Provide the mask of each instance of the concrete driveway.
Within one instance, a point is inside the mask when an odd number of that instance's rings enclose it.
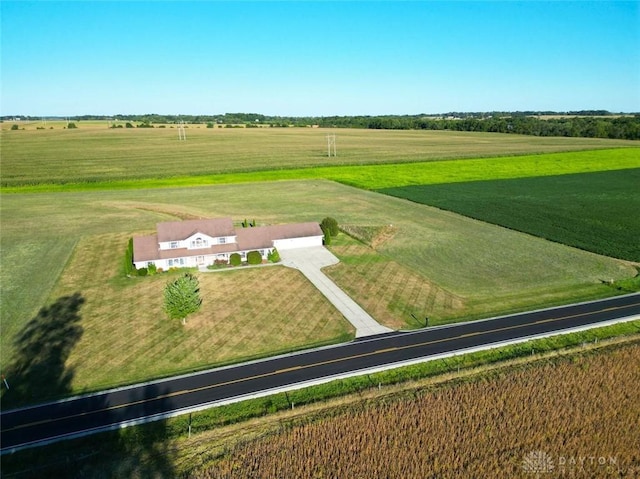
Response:
[[[338,263],[339,259],[321,245],[313,247],[302,248],[279,251],[282,262],[285,266],[297,269],[303,273],[309,280],[341,313],[356,328],[356,337],[362,337],[385,333],[394,331],[381,325],[374,319],[322,272],[321,268]]]

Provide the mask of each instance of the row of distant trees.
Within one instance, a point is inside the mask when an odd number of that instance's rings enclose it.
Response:
[[[531,111],[519,112],[454,112],[438,115],[331,116],[325,117],[290,117],[268,116],[255,113],[228,113],[217,115],[161,115],[157,114],[104,116],[88,115],[69,118],[74,121],[91,120],[114,120],[128,122],[137,122],[149,127],[155,124],[177,124],[181,122],[193,124],[206,124],[211,127],[216,124],[253,126],[260,125],[268,125],[274,127],[303,127],[315,125],[322,127],[409,130],[444,130],[490,132],[543,136],[585,137],[640,140],[640,113],[620,115],[601,110],[587,110],[567,112],[535,112]],[[25,120],[38,121],[39,117],[21,117]],[[13,118],[3,117],[5,121]]]

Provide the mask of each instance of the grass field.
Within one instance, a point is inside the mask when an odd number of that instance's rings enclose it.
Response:
[[[640,196],[637,189],[640,184],[640,168],[594,173],[503,180],[482,181],[433,185],[409,186],[379,190],[384,193],[449,210],[471,217],[604,255],[640,262]]]
[[[48,303],[57,308],[76,292],[81,296],[82,305],[76,313],[79,318],[74,341],[59,336],[60,330],[74,330],[56,315],[40,315],[43,319],[35,324],[42,330],[35,338],[28,335],[30,330],[19,317],[14,317],[13,329],[3,327],[3,374],[16,379],[10,392],[3,395],[3,407],[121,384],[143,381],[149,378],[196,370],[208,365],[229,363],[319,345],[349,340],[354,334],[353,328],[298,271],[279,266],[198,274],[203,302],[201,310],[189,317],[186,326],[167,318],[162,307],[163,288],[179,272],[142,278],[127,279],[122,274],[122,258],[129,235],[108,233],[84,236],[75,247],[71,258],[50,294]],[[54,365],[64,364],[65,378],[65,387],[60,387],[62,376]],[[58,328],[48,327],[54,321]]]
[[[200,368],[207,365],[226,363],[313,345],[348,340],[353,334],[353,328],[298,271],[278,266],[253,269],[198,274],[203,302],[201,310],[188,318],[186,326],[166,318],[162,305],[163,286],[175,275],[159,275],[144,278],[126,279],[119,276],[123,253],[128,237],[125,233],[86,236],[79,243],[68,266],[51,294],[51,300],[78,292],[86,299],[81,311],[83,336],[69,356],[66,366],[75,371],[73,390],[94,389],[119,383],[127,383]]]
[[[85,301],[79,312],[84,330],[66,362],[74,371],[73,391],[186,369],[306,343],[342,337],[346,327],[312,296],[303,296],[323,317],[336,319],[325,326],[319,320],[284,330],[265,328],[273,319],[293,325],[306,304],[282,317],[271,296],[288,298],[287,292],[278,290],[278,282],[293,280],[273,277],[280,268],[233,272],[224,278],[231,283],[220,286],[217,272],[204,278],[205,301],[213,300],[191,324],[195,326],[217,317],[217,307],[226,310],[225,323],[205,330],[184,328],[166,321],[160,309],[158,300],[166,276],[151,277],[129,284],[117,279],[127,238],[135,232],[146,233],[158,222],[176,218],[230,216],[239,220],[248,216],[261,224],[319,220],[329,214],[354,231],[384,231],[391,223],[394,228],[370,249],[351,242],[345,237],[335,243],[335,252],[344,257],[344,264],[329,273],[380,319],[395,326],[415,326],[409,314],[429,315],[433,324],[545,304],[610,295],[613,291],[600,283],[600,278],[628,279],[636,270],[618,261],[574,249],[419,204],[326,181],[300,181],[168,189],[5,195],[2,199],[3,284],[11,285],[2,294],[2,365],[8,364],[16,351],[14,339],[44,303],[51,303],[78,291]],[[253,341],[256,331],[272,336]],[[222,292],[239,292],[227,302]],[[243,350],[230,333],[248,348]],[[380,287],[380,275],[388,285]],[[246,328],[236,327],[245,320]]]
[[[431,318],[431,324],[453,319],[459,314],[470,313],[465,306],[463,298],[429,280],[423,275],[408,266],[379,253],[370,244],[364,244],[343,234],[335,239],[330,248],[340,259],[340,263],[325,269],[325,273],[354,299],[379,322],[393,329],[402,329],[424,327],[424,317],[427,313]],[[378,237],[372,237],[374,244]],[[377,248],[383,245],[379,242]]]
[[[81,123],[80,128],[72,130],[50,130],[0,131],[0,141],[2,145],[2,187],[26,185],[89,183],[102,182],[108,187],[110,183],[131,180],[193,177],[241,172],[307,168],[312,167],[417,162],[445,159],[472,158],[623,147],[637,147],[637,143],[631,141],[576,138],[545,138],[515,135],[437,131],[388,131],[347,129],[336,131],[338,156],[329,158],[326,154],[326,130],[307,128],[222,129],[188,128],[188,141],[179,141],[175,129],[123,129],[111,130],[104,127],[83,128]],[[269,180],[278,171],[267,173],[263,180]]]

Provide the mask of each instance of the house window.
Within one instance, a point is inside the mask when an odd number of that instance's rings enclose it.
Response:
[[[173,266],[173,261],[174,260],[170,259],[168,261],[168,266],[171,266],[169,267]]]
[[[207,247],[208,245],[208,241],[199,237],[197,238],[191,242],[191,247],[194,248],[200,248]]]
[[[170,247],[171,249],[175,249],[178,248],[179,244],[177,241],[172,241],[174,242],[170,242]]]
[[[219,244],[226,244],[226,237],[222,237],[220,238],[219,239]]]

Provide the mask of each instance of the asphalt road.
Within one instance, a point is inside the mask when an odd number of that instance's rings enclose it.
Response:
[[[4,411],[0,415],[0,449],[4,453],[17,449],[116,428],[122,425],[163,418],[226,400],[281,388],[293,387],[297,384],[351,374],[355,371],[372,370],[388,365],[405,363],[456,351],[482,347],[491,344],[512,341],[532,336],[556,333],[563,330],[586,327],[617,319],[640,316],[640,293],[611,299],[460,324],[405,333],[394,333],[358,340],[342,345],[289,355],[105,392],[26,408]]]

